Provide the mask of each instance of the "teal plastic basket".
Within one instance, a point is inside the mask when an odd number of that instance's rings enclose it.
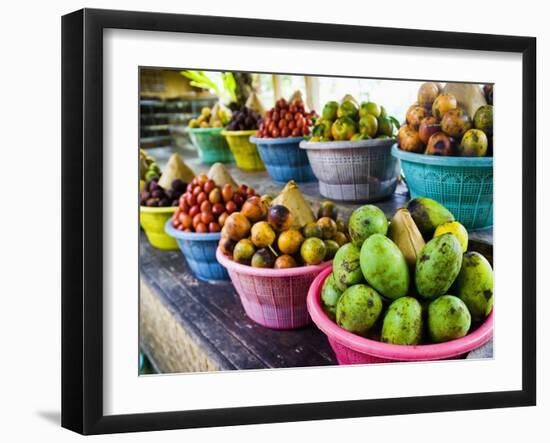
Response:
[[[219,162],[222,163],[233,163],[234,159],[233,155],[229,148],[226,139],[222,134],[223,128],[186,128],[193,144],[197,149],[200,158],[202,162],[208,165]]]
[[[452,212],[457,220],[469,230],[477,230],[491,227],[493,223],[493,157],[448,157],[427,155],[408,152],[401,150],[396,143],[392,148],[392,155],[400,160],[404,176],[412,198],[423,197],[428,197],[437,201],[442,204]]]

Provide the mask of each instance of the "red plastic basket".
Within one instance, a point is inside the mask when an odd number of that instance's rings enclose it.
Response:
[[[326,315],[322,308],[320,301],[322,286],[325,280],[332,271],[332,266],[319,274],[315,279],[310,287],[307,299],[307,307],[313,321],[321,331],[325,333],[336,355],[339,364],[345,365],[352,364],[384,363],[402,361],[418,361],[437,360],[457,358],[466,353],[475,349],[489,341],[493,335],[493,310],[483,324],[469,334],[459,339],[437,344],[409,346],[390,344],[368,339],[349,332],[339,326]]]
[[[277,329],[295,329],[308,325],[311,320],[308,313],[306,302],[309,288],[316,276],[323,270],[331,267],[331,261],[316,265],[284,269],[269,269],[257,268],[237,263],[223,254],[218,248],[216,255],[218,262],[225,267],[238,294],[246,314],[255,322],[268,328]]]

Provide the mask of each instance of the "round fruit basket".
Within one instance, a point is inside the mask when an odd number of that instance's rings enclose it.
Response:
[[[222,133],[225,130],[222,128],[188,128],[186,129],[194,146],[197,148],[201,161],[206,164],[221,163],[230,163],[234,162],[233,155],[230,150],[226,140]]]
[[[251,136],[250,141],[258,146],[260,156],[264,163],[269,174],[273,180],[278,182],[283,183],[293,180],[299,183],[316,181],[316,179],[307,156],[303,151],[299,149],[299,145],[304,137],[270,138],[259,138]]]
[[[216,258],[216,251],[221,235],[220,233],[207,233],[185,232],[178,230],[172,226],[172,219],[165,222],[164,230],[171,237],[175,239],[193,274],[199,279],[204,281],[213,282],[225,281],[229,279],[228,275],[224,267],[219,264]]]
[[[392,155],[401,160],[404,175],[412,198],[421,197],[429,197],[439,202],[451,211],[456,218],[469,230],[483,229],[492,226],[493,220],[493,157],[448,157],[427,155],[407,152],[402,150],[395,144],[392,148]]]
[[[255,171],[264,170],[265,168],[264,164],[258,152],[257,146],[249,140],[250,136],[256,133],[256,130],[231,131],[225,130],[222,133],[226,139],[230,149],[234,156],[236,164],[239,168],[246,171]]]
[[[313,321],[321,331],[325,333],[340,365],[357,364],[384,363],[402,361],[421,361],[457,358],[475,349],[488,342],[493,337],[493,310],[482,325],[462,338],[442,343],[410,346],[389,344],[365,338],[347,331],[339,326],[326,315],[320,303],[322,285],[333,269],[327,268],[317,276],[310,287],[307,299],[307,307]]]
[[[375,202],[389,197],[395,190],[399,173],[399,162],[391,156],[391,147],[395,142],[391,139],[369,139],[371,140],[349,141],[314,142],[301,141],[300,148],[306,152],[315,175],[319,181],[320,194],[329,199],[348,202]]]
[[[218,249],[216,255],[220,264],[227,268],[230,278],[239,296],[246,313],[253,321],[268,328],[277,329],[295,329],[308,325],[311,320],[308,314],[306,303],[307,294],[311,284],[320,271],[331,266],[331,261],[322,264],[285,269],[271,269],[257,268],[237,263],[226,256]]]
[[[164,228],[166,221],[170,219],[177,208],[175,207],[154,207],[140,206],[140,225],[144,230],[150,243],[155,247],[159,249],[170,250],[177,250],[178,246],[174,238],[171,237],[165,233]]]

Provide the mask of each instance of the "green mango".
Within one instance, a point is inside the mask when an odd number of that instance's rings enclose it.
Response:
[[[467,307],[462,300],[457,297],[450,295],[443,295],[429,304],[428,311],[428,330],[432,340],[435,342],[443,342],[459,338],[464,336],[468,333],[471,323],[471,317]]]
[[[451,222],[455,220],[454,215],[446,208],[435,200],[424,197],[420,197],[409,201],[406,207],[409,211],[421,233],[426,236],[431,236],[439,225],[447,222]]]
[[[370,114],[367,114],[359,120],[359,132],[363,135],[368,135],[369,137],[373,137],[377,134],[378,130],[378,121],[376,117]]]
[[[337,114],[338,108],[339,107],[338,102],[334,101],[328,101],[323,108],[321,116],[325,120],[333,121],[337,118]]]
[[[348,117],[353,120],[356,120],[358,115],[358,108],[357,106],[353,101],[349,100],[344,100],[337,110],[337,116],[339,119],[343,117]]]
[[[368,114],[372,115],[376,118],[380,116],[381,110],[380,106],[374,102],[362,102],[359,108],[359,117],[360,119]]]
[[[358,284],[346,289],[338,301],[336,309],[336,320],[337,324],[348,331],[365,336],[378,319],[382,311],[383,306],[382,299],[378,293],[372,288],[363,284]]]
[[[346,116],[344,116],[339,118],[332,124],[331,129],[331,134],[335,141],[345,141],[350,140],[353,135],[357,132],[357,128],[354,120]]]
[[[353,244],[359,247],[361,247],[364,241],[371,235],[377,233],[386,235],[388,228],[388,221],[383,211],[375,205],[364,205],[354,210],[349,219],[348,226],[349,233]]]
[[[447,293],[460,271],[462,263],[462,247],[458,239],[452,233],[446,233],[430,240],[422,249],[417,257],[415,279],[416,287],[420,295],[427,299],[433,299]]]
[[[373,234],[363,243],[360,256],[360,264],[363,275],[369,285],[370,285],[384,296],[393,300],[404,296],[408,293],[410,281],[409,267],[402,253],[394,242],[382,234]]]
[[[381,336],[381,341],[386,343],[404,345],[415,345],[420,343],[422,338],[422,308],[420,303],[413,297],[406,296],[393,301],[388,308],[383,321]]]
[[[332,272],[326,279],[323,284],[321,292],[321,304],[326,314],[334,321],[336,317],[336,307],[337,303],[341,296],[343,291],[337,286],[335,280],[334,275]]]
[[[392,122],[388,117],[383,117],[381,116],[377,118],[378,124],[378,134],[383,135],[389,137],[393,136],[394,130],[394,126]]]
[[[351,243],[347,243],[338,249],[338,250],[333,260],[333,272],[336,286],[342,291],[346,289],[349,286],[363,282],[363,276],[360,265],[360,249]]]
[[[477,252],[466,252],[463,256],[461,269],[455,282],[456,295],[465,303],[469,310],[474,321],[479,321],[489,315],[493,305],[493,271],[491,265],[485,257]]]

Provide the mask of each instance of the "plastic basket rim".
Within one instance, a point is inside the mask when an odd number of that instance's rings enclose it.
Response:
[[[230,259],[217,248],[216,251],[216,258],[221,265],[225,267],[229,271],[234,271],[240,274],[262,277],[281,278],[286,278],[294,276],[305,276],[311,274],[317,274],[328,267],[332,268],[332,260],[316,265],[310,265],[286,269],[256,268],[238,263]]]
[[[311,284],[307,297],[307,308],[312,320],[316,325],[329,339],[337,342],[341,345],[360,353],[396,361],[418,361],[439,360],[464,354],[488,342],[493,335],[494,309],[480,326],[469,334],[461,338],[442,343],[418,345],[404,345],[388,344],[362,337],[347,331],[340,327],[326,315],[321,306],[320,301],[321,289],[325,280],[332,271],[332,267],[322,271]]]
[[[249,136],[255,134],[257,131],[257,129],[251,130],[241,130],[233,131],[224,129],[221,134],[225,136]]]
[[[263,138],[259,138],[252,135],[249,140],[251,142],[255,144],[262,145],[290,144],[295,143],[297,144],[304,140],[304,137],[295,137]]]
[[[186,131],[187,131],[191,133],[221,133],[224,129],[223,127],[219,128],[194,128],[186,127]]]
[[[140,213],[162,214],[166,214],[175,212],[177,208],[177,206],[157,207],[152,207],[144,206],[140,205]]]
[[[221,237],[221,233],[206,233],[188,232],[184,232],[177,229],[172,226],[172,220],[171,218],[166,221],[164,228],[165,233],[177,239],[199,241],[218,241]]]
[[[388,148],[395,144],[395,140],[391,138],[387,139],[371,139],[367,140],[345,141],[314,142],[303,140],[299,145],[300,148],[306,150],[335,150],[354,149],[377,148]]]
[[[489,168],[493,166],[493,157],[453,157],[437,156],[414,153],[404,151],[399,148],[396,142],[392,147],[391,154],[395,157],[403,161],[408,162],[426,165],[458,167],[470,167]]]

